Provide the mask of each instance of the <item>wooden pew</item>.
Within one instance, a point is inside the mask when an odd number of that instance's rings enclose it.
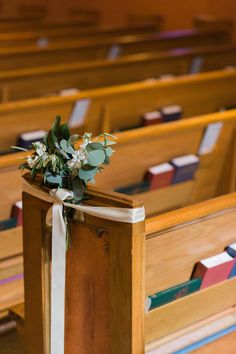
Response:
[[[2,164],[0,176],[0,182],[2,185],[2,196],[0,204],[0,220],[4,220],[10,217],[12,205],[17,201],[21,200],[22,188],[22,183],[17,166],[19,159],[12,164],[12,165],[5,168]],[[0,271],[14,266],[16,268],[22,273],[23,263],[22,227],[17,227],[17,228],[6,230],[0,232]],[[0,318],[6,316],[10,307],[21,304],[24,300],[23,278],[19,278],[5,283],[6,284],[0,284]],[[11,185],[15,185],[12,190]]]
[[[171,48],[206,46],[230,43],[230,33],[226,30],[199,30],[191,29],[181,31],[163,32],[159,34],[148,34],[133,36],[123,36],[115,38],[94,39],[88,40],[66,41],[58,43],[52,44],[42,48],[33,46],[29,46],[16,48],[3,48],[0,54],[0,66],[2,70],[7,70],[25,67],[31,67],[47,65],[51,63],[56,64],[82,60],[111,58],[110,60],[120,56],[142,52],[151,52],[170,49]],[[119,53],[112,54],[115,45]]]
[[[47,97],[15,102],[4,103],[0,107],[0,120],[1,124],[0,139],[0,150],[8,150],[10,146],[15,145],[18,137],[20,133],[40,129],[48,130],[55,116],[59,114],[62,116],[64,121],[69,120],[75,104],[78,100],[90,99],[90,104],[87,111],[84,116],[84,122],[81,121],[77,130],[81,132],[86,131],[90,131],[96,133],[103,131],[112,132],[122,129],[140,126],[140,116],[145,113],[166,105],[175,104],[179,104],[183,109],[183,119],[218,111],[222,107],[235,105],[235,100],[236,70],[230,70],[200,74],[191,76],[181,77],[171,81],[148,82],[144,82],[100,89],[85,91],[72,96],[64,97]]]
[[[162,75],[170,73],[174,75],[182,75],[190,73],[195,62],[199,57],[203,61],[200,70],[202,72],[222,69],[228,66],[236,65],[236,46],[231,45],[205,48],[207,47],[175,50],[159,53],[147,53],[124,56],[114,61],[98,60],[91,62],[71,63],[60,65],[54,65],[42,67],[21,69],[4,72],[0,72],[0,92],[2,89],[2,101],[5,102],[42,96],[54,93],[58,93],[62,90],[73,88],[77,88],[80,90],[85,90],[108,86],[124,84],[135,82],[152,78],[157,78]]]
[[[107,191],[130,184],[141,182],[148,168],[154,165],[168,161],[175,157],[188,154],[197,154],[204,132],[208,125],[219,121],[223,123],[223,129],[215,149],[209,154],[200,156],[200,164],[195,179],[161,189],[136,195],[136,199],[144,200],[147,216],[158,214],[215,197],[236,190],[232,185],[232,181],[236,182],[236,177],[233,172],[235,168],[234,153],[236,145],[236,116],[235,111],[199,117],[159,127],[150,127],[128,132],[117,134],[118,142],[112,164],[102,175],[97,178],[96,184],[100,187],[105,187]],[[0,201],[0,220],[9,217],[12,204],[21,198],[21,178],[17,167],[20,163],[20,157],[26,154],[20,153],[0,157],[0,177],[2,197]],[[11,252],[8,257],[18,255],[19,249],[16,245],[20,245],[21,233],[21,228],[5,231],[6,243]],[[21,295],[13,299],[19,304],[22,300],[22,284],[19,284],[18,291]],[[2,302],[2,310],[6,310],[6,304]],[[163,150],[163,146],[169,147]],[[3,244],[2,249],[7,246]],[[137,159],[137,155],[142,157]]]
[[[13,17],[0,17],[0,33],[10,33],[26,31],[43,30],[61,28],[61,30],[70,28],[71,29],[75,29],[79,26],[96,26],[96,20],[95,23],[92,19],[80,18],[79,16],[76,18],[55,19],[45,20],[40,16],[17,16]]]
[[[20,15],[29,16],[35,16],[45,17],[47,12],[47,10],[45,6],[37,4],[38,5],[20,4],[19,5],[17,9],[17,13]]]
[[[206,319],[210,321],[212,317],[223,311],[230,310],[235,304],[236,278],[230,279],[208,288],[182,298],[146,313],[144,309],[144,300],[146,296],[183,282],[189,280],[194,266],[200,260],[223,251],[228,244],[235,242],[236,210],[236,194],[234,193],[158,216],[133,225],[96,218],[85,214],[82,222],[78,220],[77,213],[71,222],[73,245],[67,254],[65,324],[65,353],[76,354],[79,346],[81,353],[134,354],[151,353],[150,348],[158,348],[158,340],[185,327],[197,326],[199,321]],[[25,343],[29,354],[43,354],[48,352],[50,344],[49,323],[50,301],[50,260],[48,256],[50,248],[50,232],[43,221],[50,204],[33,197],[28,193],[24,193],[25,220],[29,219],[34,220],[34,224],[24,223],[25,287],[26,302],[25,307]],[[112,207],[135,208],[143,205],[141,201],[123,195],[105,192],[91,188],[88,192],[91,205]],[[93,315],[91,321],[87,321],[91,312]],[[32,259],[34,259],[34,272],[32,272]],[[92,290],[88,293],[88,281]],[[95,334],[91,341],[91,333]]]
[[[9,33],[0,33],[0,41],[1,47],[7,47],[11,46],[15,47],[34,46],[46,46],[50,43],[59,43],[62,41],[93,39],[112,38],[126,35],[135,36],[133,35],[148,34],[155,33],[161,30],[161,27],[158,27],[151,24],[147,24],[143,25],[137,25],[115,26],[80,26],[69,28],[58,28],[40,29],[29,31],[25,31]],[[42,39],[44,39],[45,44],[42,44]]]

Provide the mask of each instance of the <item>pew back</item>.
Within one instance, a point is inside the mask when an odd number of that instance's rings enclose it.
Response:
[[[34,68],[21,69],[4,72],[0,72],[0,89],[2,89],[2,100],[4,102],[30,98],[54,93],[58,93],[62,90],[73,88],[81,90],[85,90],[93,88],[124,84],[158,77],[170,73],[174,75],[184,75],[192,72],[195,62],[201,59],[201,64],[199,70],[202,72],[222,69],[228,66],[232,66],[236,65],[236,46],[220,46],[209,48],[199,48],[183,49],[178,51],[174,50],[161,53],[153,53],[137,54],[129,56],[124,56],[114,61],[99,60],[89,63],[85,62],[77,63],[72,63]]]
[[[60,114],[64,121],[68,121],[77,101],[83,102],[84,99],[90,99],[87,112],[80,118],[79,128],[75,128],[80,132],[85,131],[90,131],[96,133],[103,131],[111,132],[132,127],[136,127],[140,125],[140,116],[145,113],[169,104],[179,104],[183,109],[183,118],[187,118],[218,111],[222,106],[235,106],[235,100],[236,70],[215,72],[183,77],[171,81],[147,82],[138,83],[115,87],[85,91],[69,97],[48,97],[10,103],[5,103],[0,106],[0,119],[2,128],[0,132],[0,150],[9,149],[9,146],[14,145],[20,133],[40,129],[48,130],[55,116]]]
[[[31,67],[47,65],[51,63],[55,64],[92,59],[103,59],[107,58],[114,59],[120,56],[143,52],[152,52],[171,49],[172,48],[178,48],[215,45],[230,43],[230,35],[229,31],[223,30],[199,30],[192,29],[188,30],[177,31],[138,35],[124,36],[112,38],[80,40],[62,41],[59,43],[49,44],[44,47],[28,46],[16,48],[3,48],[0,54],[0,65],[2,69],[7,70],[25,67]],[[113,49],[115,45],[117,53],[114,54]]]
[[[21,47],[30,46],[47,47],[49,43],[52,44],[64,42],[66,41],[81,40],[97,39],[114,38],[120,37],[126,35],[134,36],[142,34],[148,34],[155,33],[161,30],[161,28],[157,28],[152,25],[127,25],[125,26],[80,26],[69,28],[57,28],[41,29],[33,31],[27,32],[25,31],[9,33],[0,33],[0,43],[2,47],[7,47],[11,46],[16,48]]]

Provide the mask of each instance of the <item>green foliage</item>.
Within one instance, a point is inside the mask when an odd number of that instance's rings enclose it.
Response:
[[[71,135],[67,124],[61,124],[61,117],[57,116],[51,128],[42,143],[38,142],[32,144],[34,149],[33,154],[27,157],[25,162],[19,168],[23,170],[26,169],[31,171],[32,178],[39,174],[43,177],[44,184],[48,185],[50,188],[61,187],[73,190],[73,200],[76,204],[83,199],[86,186],[89,182],[94,183],[96,174],[101,173],[104,165],[109,165],[111,156],[115,151],[110,147],[116,144],[114,136],[106,133],[100,135],[92,142],[90,133],[85,133],[82,137],[76,134]],[[82,144],[76,148],[75,145],[81,137],[83,140]]]

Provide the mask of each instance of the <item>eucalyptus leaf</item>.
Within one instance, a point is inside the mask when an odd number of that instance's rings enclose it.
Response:
[[[109,165],[110,163],[110,159],[107,155],[104,161],[104,164]]]
[[[85,166],[79,170],[79,178],[83,180],[86,184],[91,180],[92,180],[98,171],[98,168],[97,167],[93,168],[87,167]]]
[[[102,145],[107,146],[111,146],[116,144],[116,142],[115,141],[107,140],[103,142],[102,141]]]
[[[68,145],[71,145],[76,144],[74,143],[78,140],[79,136],[78,134],[75,134],[71,135],[68,141]]]
[[[109,157],[111,157],[114,151],[111,147],[107,147],[105,151],[106,151],[106,155]]]
[[[90,166],[100,166],[104,161],[106,157],[105,152],[102,150],[94,150],[90,152],[89,151],[88,158],[88,162]]]
[[[46,180],[49,185],[57,185],[61,186],[62,184],[62,177],[59,175],[54,175],[48,172],[46,175]]]
[[[94,143],[90,143],[86,146],[86,150],[89,152],[95,150],[103,150],[104,148],[102,144],[97,142],[92,142]]]
[[[63,150],[67,153],[72,154],[74,154],[75,151],[74,150],[72,147],[73,146],[68,145],[68,142],[64,139],[60,141],[60,145]]]

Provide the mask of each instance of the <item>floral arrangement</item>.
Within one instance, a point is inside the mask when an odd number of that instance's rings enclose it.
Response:
[[[114,136],[105,133],[100,135],[92,142],[92,133],[85,133],[82,137],[76,134],[72,135],[71,134],[67,124],[61,124],[61,117],[57,116],[52,127],[42,142],[36,142],[32,144],[33,149],[33,153],[27,156],[24,163],[19,168],[23,170],[30,170],[33,179],[38,175],[42,176],[43,184],[50,188],[65,188],[73,191],[73,203],[79,203],[84,197],[85,190],[88,182],[94,183],[96,174],[101,173],[104,165],[108,165],[111,157],[114,152],[112,145],[116,144]],[[83,141],[79,146],[79,140]]]

